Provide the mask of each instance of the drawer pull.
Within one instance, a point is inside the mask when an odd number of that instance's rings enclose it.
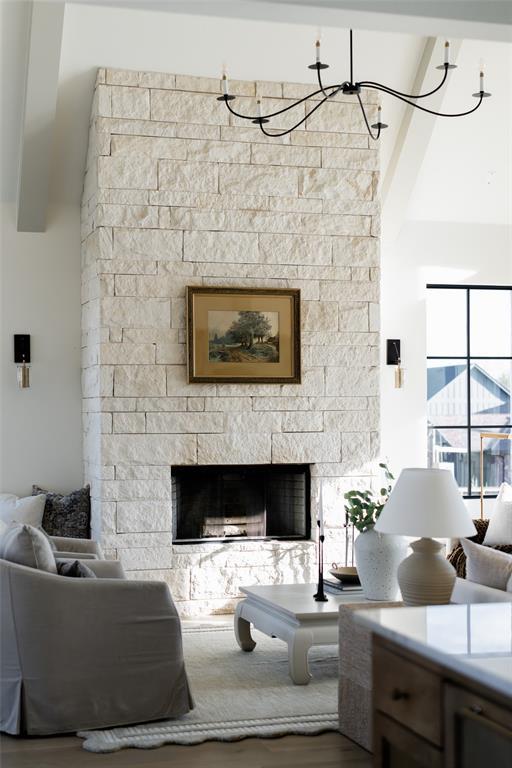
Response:
[[[462,717],[474,722],[478,722],[505,739],[512,742],[512,731],[506,726],[492,720],[485,716],[483,709],[477,705],[460,710],[458,714]]]
[[[405,700],[409,698],[409,693],[406,691],[396,688],[392,691],[391,697],[393,701]]]

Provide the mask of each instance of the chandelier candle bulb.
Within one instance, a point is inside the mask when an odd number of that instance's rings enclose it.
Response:
[[[449,41],[447,41],[445,42],[444,51],[444,63],[447,64],[449,63],[449,51],[450,45]]]
[[[316,50],[316,63],[320,63],[321,61],[321,57],[320,40],[318,39],[317,38],[315,46]]]
[[[261,97],[257,99],[257,117],[260,118],[262,117],[262,101]]]
[[[491,93],[485,91],[484,78],[484,60],[481,58],[479,62],[479,88],[473,95],[473,97],[478,98],[480,102],[485,98],[489,98],[491,95]]]
[[[222,91],[223,95],[228,95],[229,90],[228,87],[228,81],[227,74],[223,73],[221,82],[222,86]]]

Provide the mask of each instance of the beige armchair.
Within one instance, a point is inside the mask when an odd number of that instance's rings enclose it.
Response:
[[[0,639],[1,661],[0,672],[1,694],[0,730],[13,734],[43,735],[123,725],[181,716],[193,707],[183,659],[180,621],[167,585],[162,582],[140,582],[125,580],[121,563],[93,558],[86,561],[99,579],[68,578],[12,563],[0,558],[0,584],[1,594]]]
[[[50,536],[50,540],[56,548],[55,555],[56,558],[92,559],[104,559],[103,553],[100,544],[96,541],[88,539]]]

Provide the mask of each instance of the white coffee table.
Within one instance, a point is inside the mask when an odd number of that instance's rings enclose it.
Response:
[[[280,638],[288,644],[289,674],[296,685],[307,685],[311,678],[308,665],[308,651],[314,645],[338,644],[338,609],[341,604],[364,602],[362,591],[349,591],[338,594],[327,594],[328,602],[316,602],[313,597],[316,591],[316,584],[297,584],[295,585],[257,586],[241,587],[241,592],[247,596],[237,606],[234,619],[234,630],[237,641],[241,649],[248,652],[252,651],[256,644],[251,635],[251,625],[268,636]]]

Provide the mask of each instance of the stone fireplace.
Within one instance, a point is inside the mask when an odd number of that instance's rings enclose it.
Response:
[[[258,128],[230,116],[217,98],[218,80],[145,72],[99,70],[93,101],[82,210],[82,313],[84,472],[92,490],[93,532],[110,555],[121,559],[130,578],[167,580],[182,615],[230,611],[236,603],[240,584],[315,580],[316,561],[315,536],[317,484],[322,477],[326,510],[325,563],[342,560],[344,549],[343,491],[368,480],[378,448],[378,337],[379,261],[378,153],[369,141],[358,107],[340,93],[305,122],[304,128],[282,138],[265,139]],[[186,370],[185,289],[187,285],[286,288],[301,289],[303,370],[300,385],[188,384]],[[280,536],[272,529],[248,528],[249,521],[229,507],[239,490],[225,491],[222,535],[213,536],[220,515],[205,514],[201,529],[209,535],[177,540],[176,468],[198,467],[239,467],[274,467],[308,465],[305,535]],[[253,104],[257,91],[271,109],[311,90],[299,84],[235,82],[230,85],[244,107]],[[373,94],[365,93],[371,114],[377,102]]]

